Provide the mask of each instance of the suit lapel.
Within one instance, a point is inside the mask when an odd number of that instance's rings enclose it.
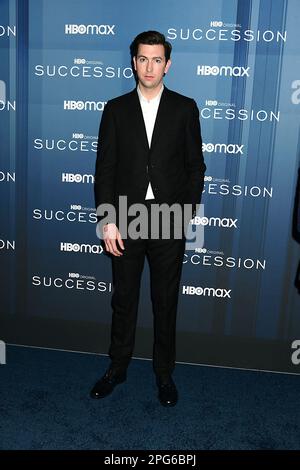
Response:
[[[164,88],[160,101],[158,109],[152,137],[151,144],[151,150],[159,140],[159,138],[162,133],[169,118],[169,94],[168,90],[164,85]]]
[[[140,104],[139,98],[136,88],[132,93],[132,98],[130,114],[129,115],[129,119],[132,119],[133,123],[133,128],[137,138],[139,138],[141,143],[145,148],[148,152],[149,147],[147,135],[143,115],[142,110]]]

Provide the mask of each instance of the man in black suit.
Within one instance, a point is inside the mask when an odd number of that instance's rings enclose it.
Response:
[[[98,216],[104,214],[98,209],[108,203],[116,209],[116,214],[102,218],[102,232],[106,251],[112,255],[114,282],[112,301],[113,312],[110,350],[111,365],[104,375],[95,385],[91,392],[92,398],[102,398],[111,393],[116,385],[126,380],[126,372],[134,347],[140,283],[145,257],[148,257],[151,279],[151,295],[154,317],[154,335],[153,364],[161,405],[173,406],[177,403],[178,395],[172,375],[175,365],[176,316],[181,272],[186,240],[183,231],[174,236],[176,223],[171,213],[167,223],[171,231],[170,236],[165,236],[160,223],[158,237],[152,236],[150,228],[153,222],[151,209],[156,205],[161,204],[183,208],[185,204],[192,208],[189,219],[195,215],[195,210],[201,199],[205,168],[203,158],[198,109],[194,100],[169,90],[163,84],[163,78],[170,68],[171,44],[166,41],[164,35],[155,31],[148,31],[138,35],[131,45],[131,53],[138,85],[132,92],[108,101],[101,120],[95,177],[95,198]],[[147,215],[141,225],[146,225],[146,236],[139,236],[129,233],[124,236],[120,227],[124,210],[120,209],[120,197],[127,197],[127,207],[138,203],[147,209]]]

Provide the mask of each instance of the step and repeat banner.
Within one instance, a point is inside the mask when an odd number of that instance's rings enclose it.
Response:
[[[0,212],[1,340],[10,343],[106,353],[110,334],[112,281],[111,260],[104,252],[97,237],[93,185],[98,130],[103,110],[108,100],[133,89],[135,85],[129,51],[130,42],[141,31],[153,29],[163,32],[173,46],[172,65],[164,81],[169,88],[195,99],[200,111],[204,155],[207,168],[203,195],[204,215],[193,220],[204,227],[205,247],[185,253],[178,313],[178,361],[300,373],[299,216],[299,185],[297,181],[299,164],[300,84],[299,0],[155,0],[58,0],[0,0],[0,184],[1,206]],[[149,290],[149,274],[147,266],[143,275],[135,356],[152,358],[152,314]]]

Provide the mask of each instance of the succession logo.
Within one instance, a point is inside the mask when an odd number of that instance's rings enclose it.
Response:
[[[215,21],[211,21],[208,27],[186,26],[174,28],[175,27],[168,28],[167,33],[168,40],[197,41],[205,40],[210,41],[232,41],[236,42],[240,41],[251,42],[280,43],[287,41],[287,31],[271,30],[272,29],[260,30],[243,29],[240,24],[225,23],[225,22],[219,20]]]
[[[0,38],[13,36],[16,37],[16,25],[8,26],[10,25],[0,25]]]
[[[258,197],[267,198],[273,198],[273,187],[265,187],[254,185],[253,186],[245,185],[232,184],[229,180],[218,178],[213,177],[207,174],[204,178],[204,186],[203,193],[209,195],[233,196],[240,197],[238,196],[260,198]]]
[[[72,290],[72,291],[77,290],[94,292],[98,292],[108,294],[112,292],[112,283],[105,281],[99,281],[93,276],[82,275],[79,273],[71,272],[66,276],[64,275],[50,276],[42,274],[33,274],[31,284],[37,288],[54,288]]]
[[[199,252],[191,253],[184,253],[184,259],[183,264],[189,263],[195,266],[208,267],[219,268],[224,269],[233,269],[252,270],[265,271],[266,267],[266,259],[262,259],[235,257],[228,257],[223,255],[219,255],[209,254],[200,250]]]
[[[221,102],[215,99],[209,99],[205,101],[204,107],[200,106],[200,114],[201,118],[205,119],[224,120],[235,120],[235,119],[243,121],[248,120],[252,121],[267,122],[280,122],[280,111],[267,110],[263,109],[251,109],[243,108],[237,109],[235,104],[231,103]]]
[[[71,204],[70,209],[64,210],[60,210],[36,208],[33,209],[32,214],[33,219],[38,221],[59,222],[71,222],[86,223],[90,223],[97,224],[97,216],[94,208],[89,208],[76,204]]]
[[[91,60],[81,57],[76,57],[70,65],[65,63],[61,64],[36,64],[34,67],[34,75],[41,77],[53,77],[64,78],[68,77],[75,78],[105,78],[109,79],[120,78],[124,78],[129,79],[133,77],[133,72],[131,67],[124,67],[121,65],[117,66],[105,65],[99,60]]]
[[[0,239],[0,250],[10,250],[14,251],[15,249],[15,240],[6,240]]]
[[[86,25],[82,24],[65,24],[65,35],[91,35],[102,36],[115,35],[115,25],[102,24],[98,25],[99,24],[90,24]]]
[[[37,150],[59,151],[84,152],[96,152],[98,145],[98,140],[97,136],[88,136],[81,132],[74,132],[71,139],[61,138],[56,139],[42,138],[35,138],[33,141],[33,148]]]
[[[15,182],[15,172],[1,171],[0,169],[0,183],[3,182]]]

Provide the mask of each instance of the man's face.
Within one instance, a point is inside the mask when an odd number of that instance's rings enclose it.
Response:
[[[143,86],[148,89],[154,89],[160,87],[164,75],[168,70],[171,64],[170,60],[166,63],[164,45],[148,45],[140,44],[138,50],[137,56],[133,58],[134,66],[136,72],[138,77],[139,83]]]

